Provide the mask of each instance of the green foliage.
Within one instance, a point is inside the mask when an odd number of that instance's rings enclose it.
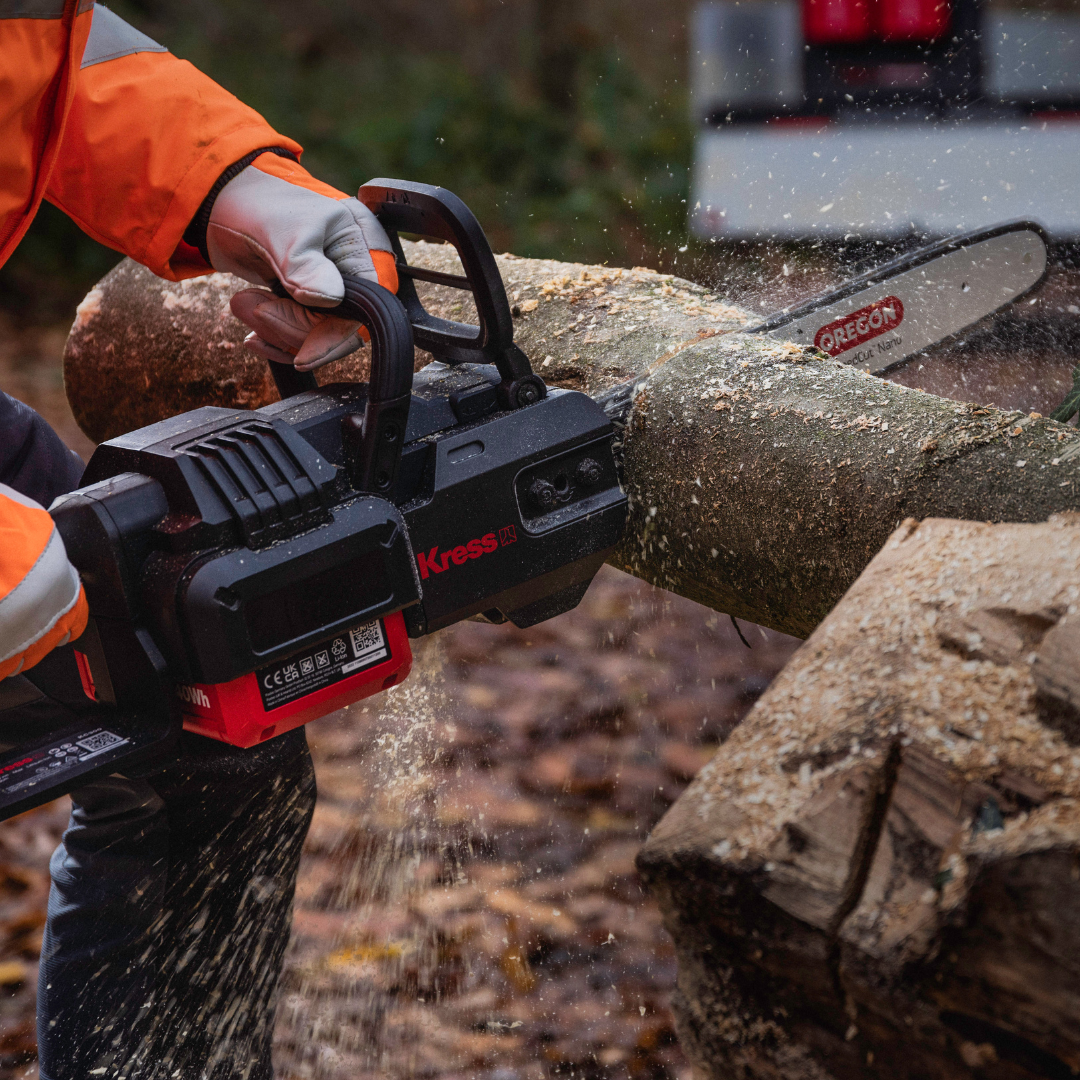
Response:
[[[331,72],[307,84],[310,108],[293,128],[308,148],[312,168],[350,191],[371,176],[398,176],[442,185],[460,194],[483,222],[495,245],[525,256],[597,261],[621,258],[632,236],[658,240],[666,230],[681,225],[690,145],[671,108],[648,100],[644,90],[607,55],[589,57],[591,70],[576,113],[568,117],[520,95],[502,77],[473,78],[452,61],[421,58],[396,63],[397,79],[380,73],[345,106],[341,118],[320,132],[318,121],[326,116],[321,107],[342,81]],[[402,87],[388,97],[379,87]]]
[[[1080,411],[1080,365],[1072,370],[1073,384],[1071,389],[1066,395],[1060,406],[1050,415],[1050,419],[1060,422],[1066,423]]]
[[[572,110],[566,111],[544,101],[534,88],[535,80],[511,75],[513,64],[476,73],[454,55],[370,50],[345,39],[357,32],[346,5],[332,10],[331,32],[300,33],[282,23],[270,5],[234,0],[175,8],[152,2],[116,5],[121,14],[211,75],[305,147],[305,163],[314,174],[350,192],[374,176],[392,176],[443,185],[459,194],[477,214],[496,250],[511,250],[520,255],[623,264],[661,261],[661,249],[673,250],[684,243],[692,132],[681,92],[656,93],[608,49],[584,50],[577,59]],[[50,215],[43,215],[0,280],[2,298],[24,304],[26,283],[55,282],[57,295],[79,292],[116,258]]]
[[[474,209],[496,246],[524,256],[590,260],[621,259],[629,246],[641,248],[682,233],[692,136],[682,95],[657,96],[607,50],[589,51],[580,56],[575,111],[566,115],[498,69],[476,75],[453,56],[373,53],[290,47],[284,32],[265,45],[276,55],[193,43],[193,60],[305,146],[305,162],[314,173],[350,192],[373,176],[392,176],[439,184],[454,190]]]

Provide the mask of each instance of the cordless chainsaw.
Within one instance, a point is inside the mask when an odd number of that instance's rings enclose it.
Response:
[[[622,533],[628,511],[612,451],[614,425],[632,401],[632,382],[598,398],[545,386],[517,344],[503,283],[481,227],[461,201],[441,188],[376,179],[359,191],[392,237],[401,285],[397,296],[362,280],[346,280],[346,300],[331,313],[363,322],[373,343],[369,383],[324,385],[288,366],[271,364],[282,401],[253,412],[203,407],[101,444],[86,469],[84,487],[54,503],[53,517],[85,585],[93,619],[74,648],[85,693],[98,704],[83,721],[0,750],[0,820],[112,772],[131,774],[170,759],[182,728],[246,748],[404,680],[412,663],[409,640],[472,616],[526,627],[575,607]],[[956,333],[1035,288],[1047,271],[1046,237],[1039,226],[1022,222],[942,242],[902,257],[750,329],[780,340],[812,344],[830,356],[877,373]],[[417,280],[471,291],[479,325],[450,322],[427,313],[414,286]],[[399,231],[454,244],[465,275],[439,273],[406,264]],[[413,376],[413,344],[434,355],[433,362]]]
[[[92,454],[80,489],[57,500],[50,511],[85,585],[92,622],[74,646],[84,690],[97,704],[85,721],[9,748],[0,757],[0,819],[51,799],[104,774],[142,770],[172,755],[182,728],[246,748],[404,680],[412,664],[409,640],[473,616],[527,627],[575,607],[621,536],[628,511],[612,450],[613,428],[600,406],[584,393],[546,387],[514,340],[511,313],[497,265],[479,224],[461,200],[441,188],[377,179],[358,192],[389,233],[398,262],[399,294],[360,279],[346,279],[345,301],[330,313],[361,322],[369,331],[372,351],[369,383],[325,385],[282,364],[272,368],[282,401],[252,412],[203,407],[105,442]],[[444,321],[425,310],[414,282],[431,282],[471,292],[479,325]],[[399,231],[454,244],[465,274],[442,274],[407,265]],[[435,359],[414,377],[414,343]]]

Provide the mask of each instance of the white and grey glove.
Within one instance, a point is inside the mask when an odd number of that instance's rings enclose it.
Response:
[[[268,286],[278,280],[294,300],[278,297],[264,289],[242,291],[233,298],[232,311],[254,332],[245,340],[248,347],[262,356],[308,370],[349,354],[361,346],[357,322],[321,316],[300,306],[335,307],[344,297],[343,273],[379,281],[372,250],[393,259],[389,237],[373,213],[355,198],[334,198],[249,164],[225,184],[215,197],[205,228],[205,249],[213,269],[232,273],[254,284]],[[311,180],[298,164],[290,161],[287,166],[305,180]]]

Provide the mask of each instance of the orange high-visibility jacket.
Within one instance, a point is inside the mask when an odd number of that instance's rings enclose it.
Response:
[[[181,242],[183,232],[216,180],[231,164],[262,147],[283,147],[299,155],[301,146],[275,132],[262,117],[190,65],[91,0],[0,0],[0,265],[11,255],[45,197],[69,215],[91,236],[172,280],[211,272],[195,249]],[[56,646],[82,633],[87,617],[85,596],[46,511],[0,484],[0,679],[30,667]],[[264,155],[256,166],[338,199],[347,196],[313,179],[295,161]]]

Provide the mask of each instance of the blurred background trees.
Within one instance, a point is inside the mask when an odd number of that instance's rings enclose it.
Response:
[[[685,89],[687,1],[640,0],[632,5],[610,0],[308,0],[118,0],[112,5],[123,17],[220,82],[305,147],[305,163],[314,174],[350,192],[375,175],[399,177],[446,186],[463,197],[481,220],[495,248],[527,256],[669,268],[686,240],[686,203],[692,140]],[[50,322],[65,318],[89,286],[119,258],[85,236],[54,208],[46,206],[13,259],[0,272],[0,305],[23,320]]]

